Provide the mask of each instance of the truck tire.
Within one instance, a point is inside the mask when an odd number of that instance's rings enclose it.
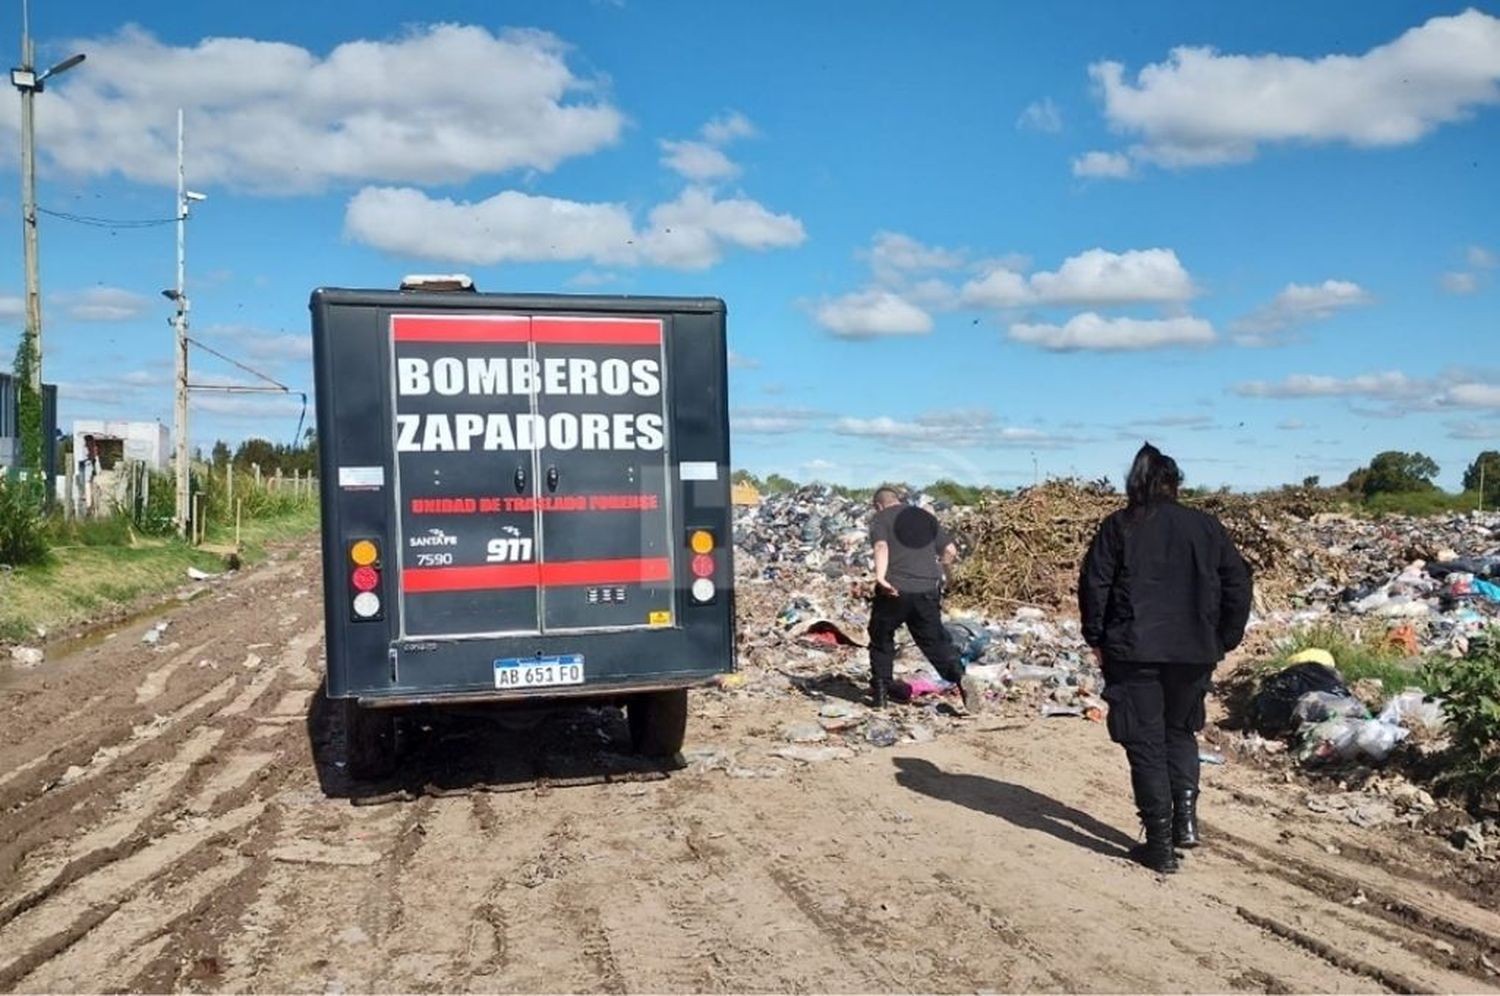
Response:
[[[688,694],[686,688],[637,695],[627,702],[626,710],[632,747],[635,752],[648,757],[673,758],[681,751],[685,738],[688,710]]]
[[[395,716],[393,710],[361,708],[355,699],[344,699],[343,706],[346,769],[350,777],[357,781],[379,780],[394,773],[396,760],[396,745]]]

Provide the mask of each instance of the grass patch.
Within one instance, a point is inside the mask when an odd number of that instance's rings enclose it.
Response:
[[[1469,512],[1480,508],[1480,496],[1477,491],[1455,494],[1437,489],[1406,493],[1381,493],[1370,496],[1358,508],[1368,514],[1376,515],[1393,514],[1413,516],[1423,516]]]
[[[164,597],[188,581],[186,570],[191,567],[214,573],[224,569],[221,555],[196,549],[176,539],[134,537],[130,545],[95,545],[80,537],[78,543],[54,547],[47,563],[22,567],[0,574],[0,642],[35,642],[39,627],[51,632],[92,619],[102,613],[124,610],[143,598]],[[317,508],[309,506],[272,519],[248,521],[242,530],[242,562],[248,564],[263,559],[271,542],[313,533],[308,545],[316,546]],[[210,532],[209,542],[233,543],[233,529]]]
[[[1383,697],[1388,697],[1408,687],[1422,688],[1426,692],[1432,692],[1433,679],[1422,658],[1411,658],[1387,640],[1388,627],[1374,624],[1345,628],[1330,624],[1319,624],[1295,630],[1279,644],[1275,654],[1258,665],[1256,671],[1273,674],[1287,666],[1288,659],[1303,650],[1316,648],[1328,651],[1334,658],[1338,670],[1349,685],[1365,679],[1379,679],[1383,685]]]

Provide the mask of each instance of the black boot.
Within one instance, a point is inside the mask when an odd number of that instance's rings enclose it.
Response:
[[[1177,855],[1172,843],[1172,817],[1168,815],[1143,819],[1146,836],[1145,842],[1132,848],[1130,852],[1131,857],[1148,868],[1162,874],[1175,873],[1179,868]]]
[[[1197,789],[1190,788],[1180,790],[1174,793],[1174,805],[1172,827],[1172,836],[1174,845],[1179,848],[1190,849],[1197,847],[1200,843],[1196,811],[1198,793]]]
[[[876,709],[883,709],[887,707],[889,694],[887,680],[877,678],[872,680],[869,692],[872,707]]]

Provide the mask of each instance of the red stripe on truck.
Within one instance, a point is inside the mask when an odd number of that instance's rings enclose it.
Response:
[[[531,339],[538,343],[601,345],[659,345],[662,340],[662,323],[657,320],[615,319],[603,320],[557,319],[538,316],[533,319]]]
[[[668,558],[648,558],[559,562],[545,564],[464,566],[405,569],[402,574],[403,590],[409,593],[497,590],[538,586],[549,587],[646,583],[670,580],[670,564]]]
[[[523,316],[493,316],[478,318],[427,316],[393,316],[392,321],[392,333],[395,340],[410,342],[497,342],[526,343],[530,337],[530,318]]]

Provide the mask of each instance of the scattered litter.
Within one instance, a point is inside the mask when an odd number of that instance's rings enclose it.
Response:
[[[223,573],[209,573],[201,570],[195,567],[189,567],[186,572],[188,577],[192,580],[202,582],[219,580],[223,577]]]
[[[20,667],[27,668],[32,668],[40,665],[44,662],[45,654],[41,648],[22,646],[16,646],[11,649],[10,657],[13,663]]]
[[[835,746],[789,746],[776,749],[770,753],[775,757],[806,763],[818,763],[833,760],[851,759],[856,755],[851,748]]]
[[[161,620],[145,632],[141,642],[148,645],[154,645],[158,643],[170,624],[170,620]]]
[[[310,840],[299,840],[270,849],[270,855],[273,860],[288,863],[351,867],[361,867],[376,864],[380,859],[380,854],[369,848],[352,845],[332,845]]]
[[[796,744],[804,744],[819,743],[827,740],[828,734],[821,725],[814,723],[790,723],[783,726],[781,730],[782,738],[788,742]]]

